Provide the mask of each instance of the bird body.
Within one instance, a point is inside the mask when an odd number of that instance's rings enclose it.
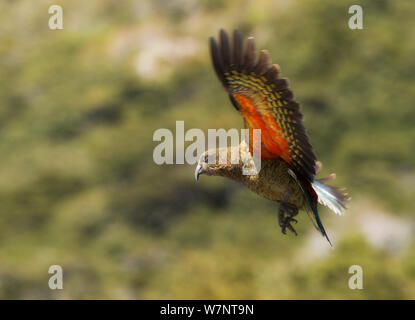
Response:
[[[286,202],[295,206],[300,209],[304,208],[306,203],[302,191],[297,183],[288,173],[289,168],[283,160],[277,159],[262,159],[261,169],[257,175],[244,175],[240,176],[235,180],[241,183],[257,194],[279,205],[283,201],[286,191],[289,190],[289,195],[286,200]]]
[[[248,188],[253,192],[279,205],[283,201],[285,192],[290,189],[290,194],[286,200],[290,204],[294,205],[298,208],[303,208],[306,203],[302,192],[299,186],[288,172],[289,168],[286,162],[280,158],[270,159],[261,159],[261,168],[257,174],[251,175],[243,175],[243,168],[252,165],[252,162],[243,163],[242,156],[237,164],[233,164],[229,161],[220,161],[220,157],[221,151],[227,155],[227,159],[231,159],[231,154],[235,152],[243,153],[244,149],[242,146],[236,147],[229,146],[225,150],[217,149],[209,150],[202,155],[199,162],[201,173],[212,176],[221,176],[240,183]],[[217,157],[215,163],[210,165],[207,164],[209,156]]]

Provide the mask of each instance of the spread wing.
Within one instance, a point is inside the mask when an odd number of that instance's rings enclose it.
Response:
[[[275,158],[279,157],[292,166],[294,170],[309,181],[313,181],[315,173],[315,164],[316,158],[302,122],[302,117],[299,104],[293,100],[293,93],[288,87],[287,80],[280,77],[280,71],[278,65],[272,65],[267,51],[261,51],[258,60],[256,56],[255,43],[253,38],[248,38],[245,51],[243,47],[243,40],[240,32],[235,31],[232,48],[226,31],[221,30],[218,43],[211,36],[210,41],[211,54],[214,68],[219,78],[226,89],[234,106],[243,116],[246,128],[251,129],[261,129],[261,158]],[[252,148],[252,137],[250,143]]]

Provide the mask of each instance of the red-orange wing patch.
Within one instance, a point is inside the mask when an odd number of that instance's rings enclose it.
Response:
[[[248,38],[246,50],[243,50],[243,42],[241,34],[237,31],[234,32],[233,50],[225,30],[220,30],[219,44],[211,37],[210,42],[212,59],[215,70],[219,78],[229,93],[232,104],[242,113],[247,129],[261,129],[262,158],[281,158],[292,166],[294,170],[308,180],[313,181],[315,173],[315,164],[316,158],[302,122],[302,117],[299,104],[294,101],[292,92],[288,87],[287,80],[280,77],[279,67],[270,63],[269,54],[265,51],[261,51],[258,61],[256,57],[255,44],[253,38]],[[252,143],[252,136],[249,142]]]
[[[248,96],[237,92],[234,97],[240,108],[242,114],[245,120],[246,127],[250,129],[250,150],[252,153],[252,146],[253,142],[251,129],[261,129],[261,144],[262,142],[261,155],[262,158],[274,158],[279,156],[287,162],[290,162],[290,156],[288,142],[282,133],[281,127],[275,119],[266,102],[256,103]],[[261,113],[258,109],[263,110]]]

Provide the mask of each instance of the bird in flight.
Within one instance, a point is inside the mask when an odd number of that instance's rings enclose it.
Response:
[[[213,66],[233,105],[243,118],[245,126],[249,133],[249,153],[253,151],[253,129],[261,129],[261,170],[255,175],[243,175],[244,163],[224,163],[219,161],[220,149],[207,150],[200,157],[195,172],[196,181],[203,174],[214,176],[222,176],[240,182],[254,192],[278,205],[278,221],[283,234],[287,229],[297,234],[291,223],[298,223],[294,218],[301,208],[307,212],[316,228],[331,244],[318,213],[317,203],[325,205],[338,215],[344,212],[348,198],[340,188],[329,186],[325,183],[335,178],[334,174],[322,179],[315,179],[315,175],[321,170],[321,163],[317,160],[302,122],[303,116],[300,111],[300,105],[295,101],[286,79],[281,77],[279,66],[271,63],[267,50],[262,50],[257,58],[254,38],[248,38],[245,47],[241,33],[235,29],[232,44],[225,30],[220,30],[218,42],[211,36],[210,47]],[[228,147],[224,152],[228,156],[235,151],[235,147]],[[214,163],[207,160],[212,156],[217,158]],[[237,153],[242,146],[238,146]]]

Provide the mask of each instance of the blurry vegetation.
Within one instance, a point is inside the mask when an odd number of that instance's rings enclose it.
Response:
[[[364,30],[351,31],[348,27],[348,8],[357,1],[308,0],[304,1],[144,0],[45,1],[14,0],[0,2],[0,224],[0,298],[313,298],[415,298],[415,238],[410,237],[405,249],[396,253],[374,246],[353,222],[364,210],[359,205],[360,198],[413,223],[415,163],[415,2],[400,0],[359,1],[364,10]],[[327,246],[303,213],[298,224],[299,237],[283,236],[277,226],[276,207],[230,181],[205,177],[196,185],[193,176],[194,165],[156,166],[153,161],[153,132],[159,128],[175,129],[175,120],[185,120],[185,128],[242,128],[242,120],[230,104],[211,68],[207,40],[222,27],[230,30],[236,28],[256,37],[258,48],[267,48],[290,82],[298,101],[302,103],[306,126],[318,156],[324,164],[323,173],[338,172],[337,184],[346,186],[355,201],[346,217],[336,217],[321,209],[329,234],[335,238],[335,249],[316,253]],[[54,264],[62,265],[64,272],[64,290],[58,292],[48,289],[48,267]],[[62,4],[64,12],[64,30],[48,30],[48,6]],[[364,290],[349,290],[347,269],[355,263],[364,268]],[[336,227],[344,221],[348,227],[334,237]]]

